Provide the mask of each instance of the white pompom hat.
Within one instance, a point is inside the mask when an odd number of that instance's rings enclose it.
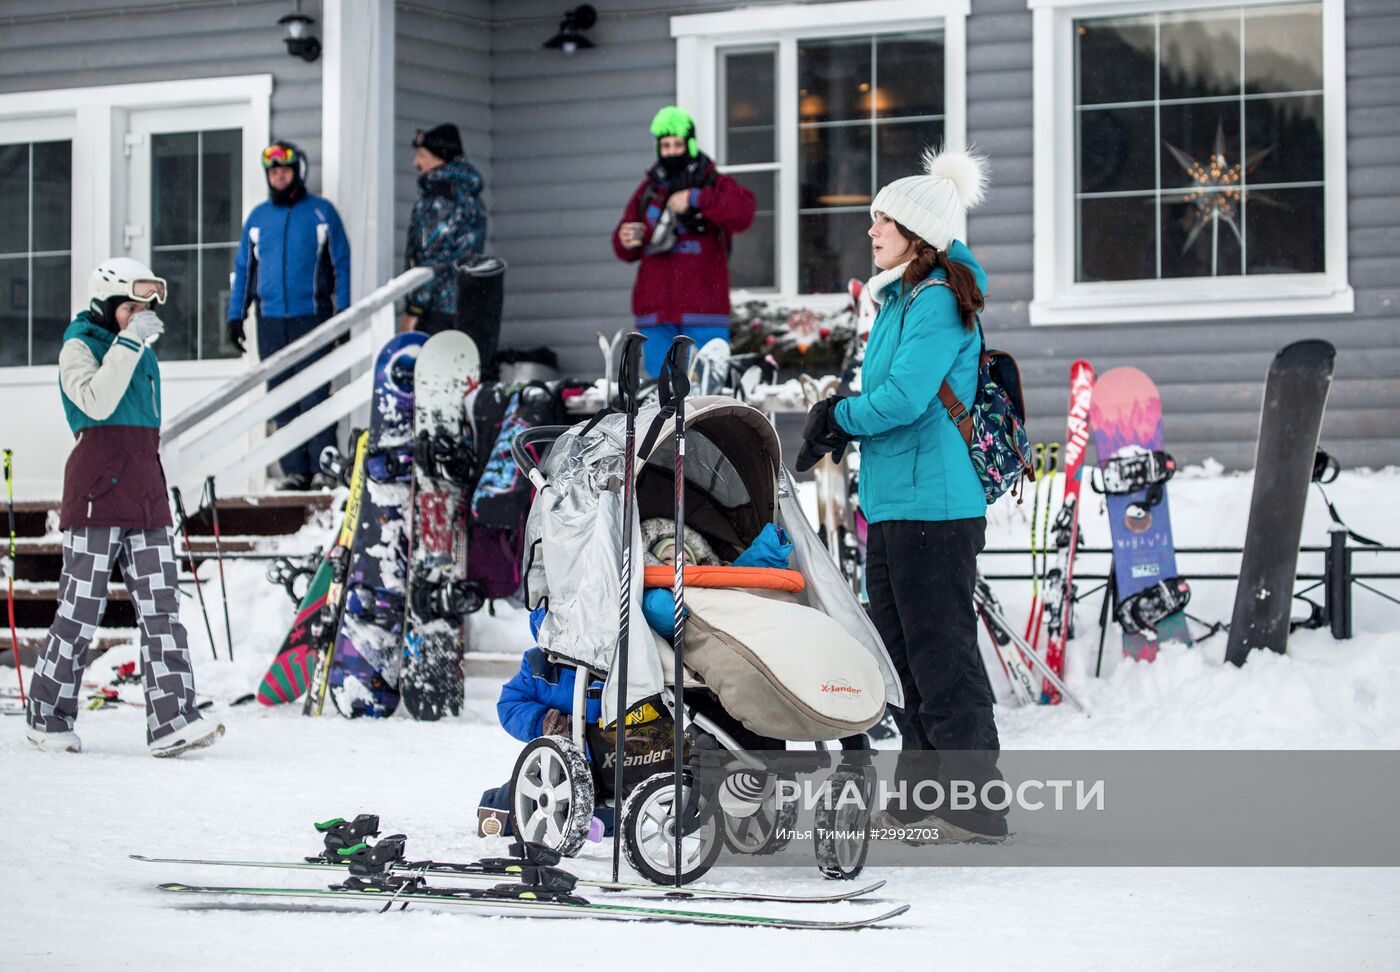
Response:
[[[939,250],[947,250],[955,238],[956,228],[966,213],[982,201],[988,182],[988,166],[985,157],[965,151],[952,150],[939,152],[929,148],[924,151],[922,159],[926,174],[899,179],[881,187],[871,206],[872,219],[878,211],[897,222]]]

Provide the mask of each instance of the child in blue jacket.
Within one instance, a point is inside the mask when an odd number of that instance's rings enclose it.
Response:
[[[523,654],[520,669],[502,688],[497,704],[498,717],[503,727],[513,737],[523,742],[529,742],[543,735],[558,734],[567,736],[572,710],[576,673],[574,669],[551,663],[546,653],[540,647],[533,647]],[[482,793],[478,814],[481,824],[491,817],[504,822],[500,834],[511,837],[512,831],[508,817],[510,783]],[[585,720],[595,725],[601,716],[601,682],[594,681],[599,693],[591,693],[586,702]],[[598,808],[594,814],[602,821],[603,837],[611,833],[612,808]],[[536,638],[546,610],[543,604],[530,614],[531,635]]]

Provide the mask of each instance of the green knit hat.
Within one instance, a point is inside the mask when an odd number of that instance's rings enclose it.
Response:
[[[650,132],[657,140],[668,135],[685,139],[688,155],[693,158],[698,155],[694,121],[690,114],[678,106],[671,105],[661,108],[651,121]]]

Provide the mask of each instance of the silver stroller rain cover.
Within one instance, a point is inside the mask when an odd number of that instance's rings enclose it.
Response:
[[[560,436],[539,468],[546,481],[538,490],[528,518],[526,538],[526,596],[531,610],[546,602],[549,608],[539,631],[539,645],[552,655],[608,675],[604,695],[604,725],[615,720],[617,693],[612,677],[621,610],[622,484],[624,476],[625,417],[619,413],[576,425]],[[792,480],[782,464],[778,437],[764,414],[747,404],[721,395],[688,399],[686,411],[686,451],[687,523],[709,536],[721,558],[732,561],[770,521],[784,529],[794,546],[789,566],[806,577],[800,602],[826,615],[873,657],[883,677],[886,704],[903,706],[902,688],[877,631],[803,513]],[[631,647],[626,698],[632,704],[663,691],[671,664],[670,645],[649,628],[642,613],[643,563],[640,521],[649,516],[673,516],[674,418],[658,420],[659,406],[649,402],[639,410],[630,602]]]

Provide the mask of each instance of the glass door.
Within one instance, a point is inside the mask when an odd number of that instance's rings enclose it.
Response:
[[[144,261],[169,282],[170,297],[161,313],[167,328],[159,349],[163,360],[201,360],[238,357],[238,351],[227,341],[224,324],[242,221],[244,166],[251,163],[253,149],[245,145],[246,109],[217,106],[197,109],[172,109],[131,112],[125,143],[129,157],[128,216],[121,228],[121,241],[127,255]]]

